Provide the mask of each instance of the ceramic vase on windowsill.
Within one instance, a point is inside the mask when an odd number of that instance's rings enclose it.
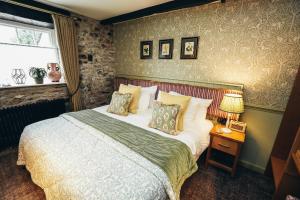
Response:
[[[26,79],[26,75],[23,69],[19,68],[15,68],[11,70],[13,71],[12,72],[11,74],[13,81],[14,79],[15,84],[19,85],[21,84],[25,84]]]
[[[43,68],[38,68],[32,67],[31,69],[30,67],[29,74],[33,79],[34,79],[36,84],[43,84],[44,79],[47,73],[45,69]]]
[[[58,63],[48,63],[47,65],[48,75],[49,79],[53,82],[59,82],[61,77],[60,67]]]

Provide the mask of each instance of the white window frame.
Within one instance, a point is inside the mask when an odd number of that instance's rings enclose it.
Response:
[[[54,29],[38,26],[27,24],[11,21],[0,19],[0,24],[6,26],[21,28],[40,31],[49,33],[50,37],[51,47],[47,47],[31,45],[20,44],[6,43],[0,42],[0,44],[12,45],[19,46],[24,46],[40,48],[55,49],[56,49],[56,55],[57,59],[61,65],[59,53],[59,49],[57,43],[57,41]]]
[[[56,54],[57,60],[60,66],[62,67],[60,56],[60,52],[57,41],[56,36],[55,30],[50,28],[37,26],[23,23],[12,21],[0,19],[0,25],[27,29],[40,31],[49,33],[50,39],[51,47],[46,47],[34,45],[18,44],[10,43],[0,42],[0,44],[9,45],[20,46],[24,46],[38,48],[56,49]],[[18,85],[8,86],[8,88],[15,87],[20,87],[35,86],[33,85],[28,85],[24,84],[26,85]],[[57,84],[65,84],[65,82],[61,82]],[[62,68],[61,70],[63,74],[64,69]],[[47,85],[49,84],[45,84],[43,85]],[[0,86],[0,88],[4,88],[2,87]]]
[[[42,32],[46,32],[49,33],[50,37],[50,40],[52,47],[46,47],[31,45],[16,44],[10,43],[6,43],[0,42],[2,44],[6,44],[22,46],[26,46],[42,48],[53,48],[58,50],[58,48],[55,34],[55,30],[53,29],[27,24],[12,21],[8,21],[6,20],[0,19],[0,24],[6,26],[8,26],[16,28],[21,28],[33,30],[37,30]]]

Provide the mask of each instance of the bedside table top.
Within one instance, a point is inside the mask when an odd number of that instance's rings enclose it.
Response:
[[[225,127],[225,126],[220,124],[216,124],[210,132],[210,135],[221,137],[229,140],[235,141],[240,143],[244,143],[245,139],[245,133],[243,133],[235,131],[232,130],[232,132],[227,134],[228,133],[224,133],[218,132],[219,129]]]

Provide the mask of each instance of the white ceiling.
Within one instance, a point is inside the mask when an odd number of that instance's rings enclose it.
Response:
[[[99,20],[101,20],[124,14],[135,11],[145,8],[160,4],[171,1],[172,0],[37,0],[37,1],[50,5],[68,10],[86,16]]]

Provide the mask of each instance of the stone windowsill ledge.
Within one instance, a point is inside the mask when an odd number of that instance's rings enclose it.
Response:
[[[37,87],[55,86],[59,86],[66,87],[66,83],[44,83],[46,84],[41,84],[25,85],[19,85],[7,86],[1,87],[0,85],[0,90],[12,89],[21,88]]]

